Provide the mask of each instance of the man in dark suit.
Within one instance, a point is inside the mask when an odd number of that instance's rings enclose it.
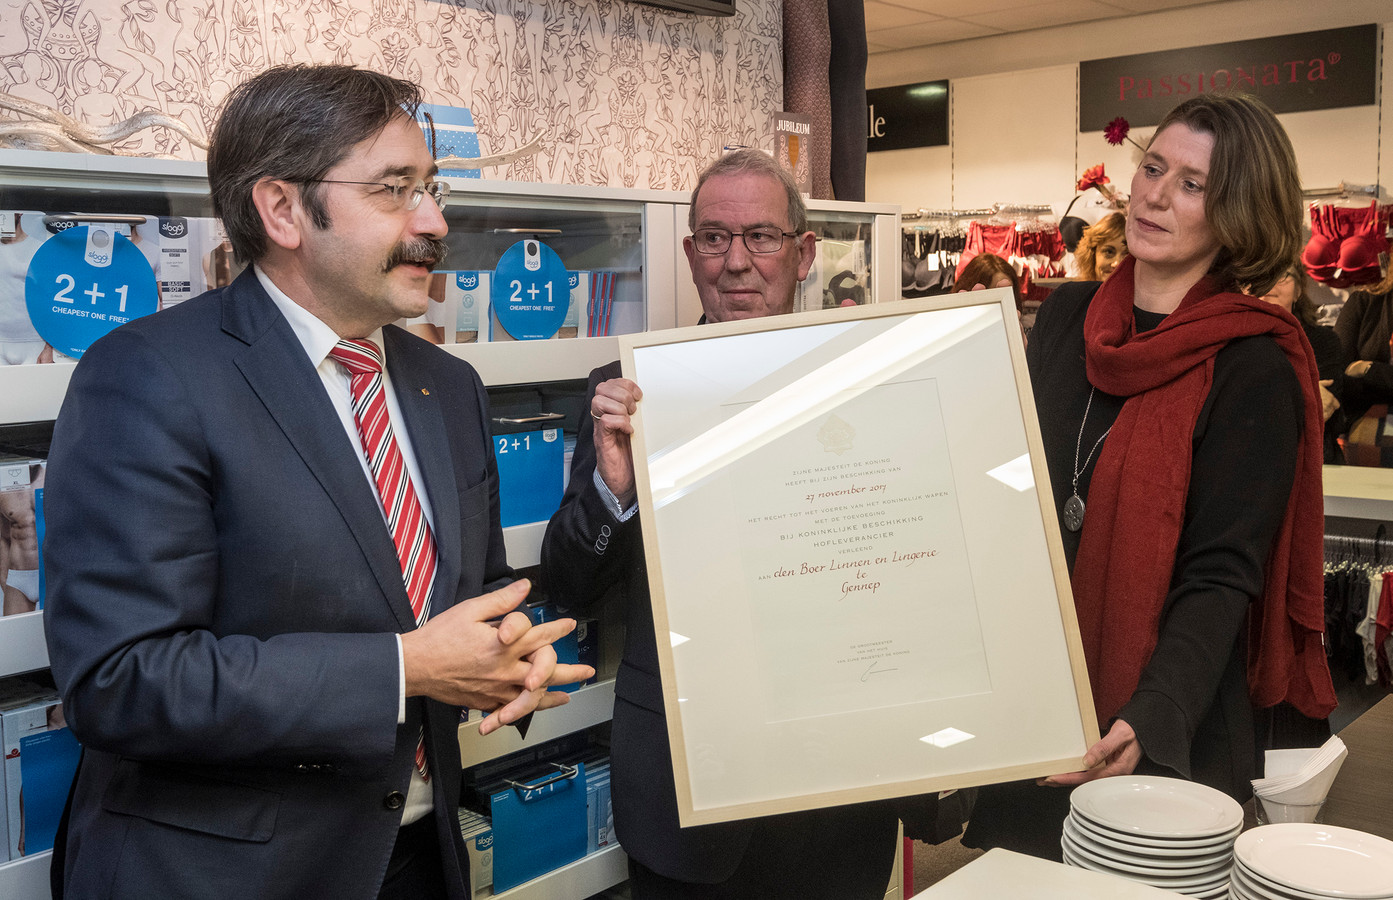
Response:
[[[587,402],[592,426],[580,428],[568,489],[547,530],[542,549],[543,579],[552,597],[565,607],[586,606],[617,590],[625,608],[626,635],[612,720],[611,787],[617,837],[630,857],[631,891],[635,900],[659,898],[826,898],[830,900],[881,900],[893,866],[897,829],[896,814],[883,802],[679,829],[671,754],[664,716],[651,604],[640,531],[629,442],[633,430],[630,418],[642,396],[638,385],[621,377],[617,361],[591,372]],[[703,321],[717,322],[792,312],[798,282],[805,278],[814,258],[815,235],[808,230],[806,208],[794,183],[771,157],[755,149],[725,155],[701,174],[693,193],[684,247],[704,311]]]
[[[460,705],[491,710],[484,732],[565,700],[545,688],[590,677],[589,667],[558,666],[550,644],[574,623],[532,627],[516,608],[529,589],[506,565],[484,389],[470,366],[387,323],[425,311],[430,272],[444,254],[443,186],[414,115],[421,96],[416,85],[347,66],[294,66],[265,71],[231,93],[215,130],[208,163],[213,202],[239,258],[253,264],[233,284],[118,329],[93,345],[77,366],[53,435],[47,503],[48,647],[69,723],[85,748],[53,879],[73,897],[466,898],[466,864],[457,821]]]

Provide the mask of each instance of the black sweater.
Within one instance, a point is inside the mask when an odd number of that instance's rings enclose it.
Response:
[[[1365,376],[1345,378],[1340,396],[1342,408],[1350,422],[1362,416],[1372,404],[1393,403],[1393,365],[1390,361],[1390,340],[1393,336],[1393,291],[1377,294],[1364,291],[1351,291],[1334,326],[1349,361],[1366,360],[1371,362],[1371,367]]]
[[[1293,483],[1303,401],[1297,376],[1274,340],[1258,337],[1236,340],[1216,355],[1213,384],[1193,430],[1191,480],[1170,592],[1163,607],[1157,644],[1132,698],[1118,715],[1134,728],[1146,756],[1137,772],[1190,778],[1245,800],[1257,773],[1253,716],[1246,685],[1244,639],[1248,603],[1261,594],[1266,561]],[[1086,423],[1082,423],[1091,388],[1085,373],[1083,323],[1097,283],[1072,283],[1061,286],[1042,305],[1026,352],[1057,513],[1072,493],[1076,448],[1079,464],[1117,417],[1125,399],[1094,391]],[[1027,785],[982,790],[967,839],[969,846],[1001,846],[1058,859],[1061,821],[1067,812],[1067,790]],[[1072,572],[1081,534],[1066,530],[1061,519],[1065,555]],[[1157,327],[1165,316],[1136,309],[1138,331]],[[1100,449],[1078,479],[1078,495],[1085,500]],[[1032,804],[1033,813],[1021,814],[1021,803]]]

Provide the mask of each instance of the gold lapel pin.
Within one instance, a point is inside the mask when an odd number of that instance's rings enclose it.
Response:
[[[421,388],[421,392],[424,396],[428,396],[430,395],[430,391],[425,388]]]

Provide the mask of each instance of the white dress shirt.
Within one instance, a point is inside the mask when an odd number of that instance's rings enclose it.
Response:
[[[328,356],[341,338],[328,325],[283,293],[259,267],[254,266],[255,273],[260,283],[289,323],[322,381],[374,495],[378,494],[377,485],[362,449],[362,444],[352,405],[351,382],[348,371],[339,363]],[[434,534],[432,511],[412,446],[409,431],[404,427],[402,414],[386,368],[386,354],[381,328],[367,338],[383,350],[384,366],[382,377],[386,404],[395,437],[425,517]],[[430,786],[413,764],[412,778],[403,810],[402,826],[417,821],[433,809],[433,800]],[[398,724],[405,723],[405,677],[400,638],[398,634],[399,689]]]

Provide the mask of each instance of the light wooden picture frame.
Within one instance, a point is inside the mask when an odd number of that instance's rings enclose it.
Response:
[[[1074,771],[1098,733],[1014,305],[1009,288],[622,336],[622,370],[644,390],[634,421],[633,456],[681,824],[687,826]]]

